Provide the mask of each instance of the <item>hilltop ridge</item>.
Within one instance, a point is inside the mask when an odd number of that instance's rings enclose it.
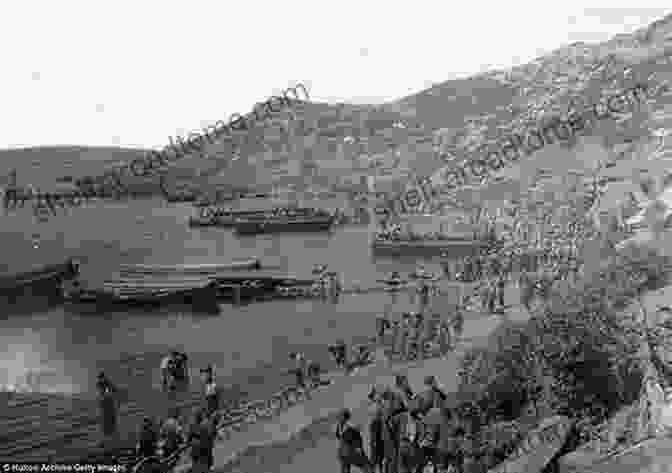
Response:
[[[608,57],[614,58],[625,68],[661,55],[664,59],[672,45],[672,14],[630,34],[621,34],[605,42],[592,44],[581,42],[563,46],[526,64],[503,70],[493,70],[467,78],[446,81],[418,93],[381,105],[361,105],[296,102],[292,107],[252,126],[249,130],[234,133],[242,159],[232,160],[234,151],[230,139],[207,145],[202,151],[179,161],[171,172],[175,179],[190,181],[198,187],[214,184],[254,183],[258,187],[326,188],[336,186],[360,188],[365,176],[376,176],[381,181],[395,181],[400,185],[416,177],[431,177],[438,194],[444,184],[442,177],[446,169],[461,165],[485,146],[496,144],[498,140],[563,113],[571,99],[581,96],[584,102],[616,87],[616,80],[605,82],[596,69]],[[32,149],[0,151],[0,158],[6,168],[16,167],[21,182],[47,181],[62,176],[55,171],[59,161],[73,161],[73,173],[82,174],[100,172],[117,160],[131,160],[144,151],[107,148],[68,147],[40,147]],[[659,98],[657,103],[647,104],[653,109],[631,114],[619,123],[606,120],[591,132],[593,138],[580,138],[579,150],[588,143],[599,143],[608,154],[634,137],[641,141],[645,134],[667,129],[666,118],[651,119],[665,104]],[[513,189],[541,168],[558,163],[555,153],[567,154],[567,147],[553,145],[551,150],[543,150],[501,171],[501,175],[511,180]],[[668,81],[672,70],[667,59],[653,60],[657,80]],[[39,172],[27,165],[26,152],[44,164]],[[590,169],[594,164],[584,152],[577,164]],[[629,158],[643,160],[631,152]],[[478,193],[489,192],[486,185]]]

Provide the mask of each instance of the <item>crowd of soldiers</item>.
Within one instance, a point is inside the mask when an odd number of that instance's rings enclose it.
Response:
[[[405,376],[399,374],[393,387],[373,387],[369,398],[376,406],[375,414],[369,422],[369,454],[365,450],[361,432],[351,421],[351,412],[344,408],[336,428],[336,436],[339,441],[338,454],[342,473],[350,473],[352,465],[365,472],[396,473],[420,473],[431,464],[436,472],[461,472],[473,460],[466,449],[469,426],[457,414],[455,402],[439,389],[434,378],[430,375],[425,381],[426,391],[416,396],[412,391]],[[518,285],[521,290],[521,301],[529,310],[535,296],[545,297],[555,281],[575,279],[580,267],[573,251],[546,251],[532,252],[514,248],[507,254],[499,247],[465,259],[453,265],[443,264],[444,276],[449,279],[479,283],[476,292],[485,311],[492,313],[505,308],[504,290],[510,282]],[[452,343],[461,332],[464,320],[462,312],[470,298],[465,298],[454,314],[446,320],[437,314],[427,317],[421,313],[404,313],[399,321],[390,321],[385,315],[377,318],[377,343],[382,346],[391,337],[392,351],[405,359],[425,356],[427,345],[438,343],[442,354],[450,350]]]
[[[376,318],[376,341],[379,346],[388,346],[392,356],[397,356],[402,359],[424,359],[428,353],[437,353],[444,355],[453,348],[455,340],[462,332],[464,321],[464,317],[459,307],[448,318],[436,313],[426,314],[419,312],[406,312],[401,314],[400,320],[392,320],[387,316],[381,315]]]
[[[371,459],[365,462],[361,453],[342,456],[343,471],[348,472],[351,465],[363,465],[364,470],[391,473],[420,472],[418,462],[433,463],[438,468],[459,465],[459,453],[446,451],[447,447],[438,447],[438,432],[422,423],[430,411],[448,422],[455,418],[451,409],[435,401],[429,409],[425,400],[428,395],[414,396],[401,377],[394,388],[375,388],[371,398],[378,406],[377,422],[384,418],[382,430],[388,429],[391,419],[395,419],[396,430],[383,435],[379,432],[375,437],[397,435],[397,439],[383,449],[383,440],[371,445]],[[399,320],[394,320],[387,314],[376,317],[376,332],[370,343],[349,349],[342,339],[328,348],[338,367],[349,373],[373,361],[372,346],[387,348],[387,355],[404,360],[419,359],[438,354],[442,356],[454,349],[455,342],[462,333],[466,298],[447,317],[427,310],[402,313]],[[551,252],[516,260],[514,254],[511,258],[498,260],[486,254],[468,258],[453,266],[444,265],[444,276],[450,279],[481,282],[478,290],[483,308],[491,313],[504,308],[504,289],[510,281],[520,284],[523,304],[529,308],[533,298],[556,280],[568,278],[577,268],[570,259],[559,257]],[[200,370],[203,392],[203,405],[196,411],[188,428],[183,427],[179,408],[173,409],[164,421],[158,424],[150,418],[143,419],[138,438],[137,455],[144,457],[156,456],[171,457],[186,441],[189,446],[193,465],[206,471],[214,465],[212,456],[219,418],[220,396],[212,365]],[[160,361],[161,386],[168,394],[189,389],[188,356],[178,351],[173,351]],[[103,433],[106,441],[117,437],[117,389],[102,372],[97,379]],[[330,383],[321,378],[322,370],[318,363],[309,361],[302,353],[294,353],[289,356],[296,365],[290,372],[295,375],[297,388],[311,389]],[[419,281],[418,290],[426,308],[431,289],[422,270],[413,275]],[[416,443],[403,448],[405,440],[399,437],[399,426],[403,424],[414,425]],[[338,438],[346,444],[352,440],[347,417],[344,412]],[[314,268],[326,285],[333,281],[333,275],[324,267]],[[436,393],[435,381],[428,382],[428,390]],[[428,432],[435,432],[431,443]]]
[[[422,473],[427,466],[433,465],[435,472],[462,472],[464,464],[463,443],[466,430],[458,419],[454,401],[440,388],[435,376],[427,376],[424,381],[425,389],[419,393],[414,393],[405,375],[396,375],[394,386],[373,386],[369,394],[369,400],[375,409],[369,424],[369,451],[367,455],[361,431],[351,420],[351,413],[347,408],[341,412],[335,431],[338,442],[338,456],[342,473],[350,473],[352,465],[367,473]]]
[[[170,458],[186,443],[189,447],[192,463],[197,469],[208,470],[214,465],[213,451],[219,420],[218,411],[221,405],[220,392],[216,383],[213,365],[208,365],[200,370],[203,393],[203,403],[195,411],[188,427],[184,429],[181,419],[181,409],[173,407],[164,421],[158,423],[150,417],[144,417],[137,436],[136,455],[140,458]],[[96,384],[101,414],[101,424],[104,441],[102,447],[114,449],[119,440],[118,423],[118,407],[120,399],[120,391],[102,371],[98,376]],[[160,366],[161,385],[165,392],[171,394],[188,389],[189,372],[187,355],[175,350],[162,359]]]

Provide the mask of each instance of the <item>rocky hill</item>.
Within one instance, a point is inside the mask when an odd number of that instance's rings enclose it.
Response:
[[[410,178],[431,176],[436,193],[446,192],[445,170],[463,166],[465,161],[481,157],[483,150],[500,144],[508,135],[521,134],[567,112],[572,104],[595,104],[604,94],[614,93],[652,73],[655,81],[665,83],[672,73],[668,58],[672,43],[672,15],[630,34],[618,36],[602,44],[575,43],[521,66],[504,71],[492,71],[465,79],[447,81],[417,94],[378,106],[302,102],[235,136],[235,148],[230,140],[208,145],[204,150],[177,163],[171,175],[176,179],[190,181],[199,187],[215,184],[238,184],[245,182],[262,188],[274,185],[293,188],[348,186],[361,183],[363,176],[379,176],[381,180],[407,182]],[[570,169],[591,169],[596,159],[621,155],[620,159],[652,164],[648,158],[653,148],[661,158],[668,154],[669,141],[664,139],[668,124],[665,107],[671,95],[663,93],[639,109],[612,119],[600,120],[587,137],[547,146],[494,175],[501,179],[470,183],[473,187],[445,194],[439,201],[499,200],[528,187],[530,179],[546,167],[557,175]],[[0,158],[7,169],[17,166],[20,182],[39,183],[63,175],[62,163],[68,163],[74,175],[93,173],[118,161],[130,160],[142,150],[48,147],[0,152]]]

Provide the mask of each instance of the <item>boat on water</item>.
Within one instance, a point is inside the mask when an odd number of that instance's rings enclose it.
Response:
[[[279,274],[274,272],[267,272],[263,271],[245,272],[237,272],[226,275],[218,275],[215,279],[217,286],[238,285],[245,285],[253,287],[258,287],[264,291],[276,292],[279,286],[287,287],[306,286],[312,285],[315,281],[314,279],[301,279],[283,274]]]
[[[112,310],[120,306],[132,306],[138,307],[176,305],[184,306],[198,312],[219,313],[218,300],[232,300],[234,304],[240,304],[244,300],[271,298],[283,294],[284,288],[301,294],[308,293],[306,289],[314,283],[314,279],[301,279],[273,272],[259,270],[247,264],[247,268],[238,262],[239,266],[225,265],[211,265],[150,266],[134,265],[130,272],[127,267],[122,267],[113,278],[106,281],[98,288],[82,288],[78,282],[63,286],[63,296],[67,302],[80,306],[87,305],[98,311]],[[141,266],[138,272],[133,271],[137,266]]]
[[[47,284],[51,284],[57,287],[61,281],[75,278],[79,273],[79,264],[71,258],[62,263],[46,265],[34,270],[28,272],[15,274],[0,275],[0,295],[22,290],[26,287]]]
[[[195,227],[200,226],[210,226],[233,227],[237,219],[241,218],[267,215],[272,211],[268,210],[248,210],[244,211],[238,210],[226,209],[207,207],[202,207],[199,211],[199,216],[191,216],[188,221],[189,226]]]
[[[153,307],[171,305],[185,306],[196,312],[219,313],[219,307],[217,301],[217,290],[214,283],[210,278],[200,277],[201,278],[167,280],[157,279],[127,279],[123,278],[105,281],[101,288],[83,288],[78,285],[66,285],[63,290],[63,295],[66,302],[80,306],[85,305],[98,311],[103,311],[113,310],[120,307]]]
[[[46,310],[62,303],[61,285],[65,282],[75,279],[79,273],[79,264],[75,261],[70,259],[62,263],[44,265],[33,270],[21,273],[0,274],[0,305],[4,313],[19,314],[30,313]]]
[[[234,226],[235,230],[238,235],[251,235],[268,233],[291,232],[312,232],[329,231],[334,223],[335,217],[331,214],[323,210],[303,209],[298,211],[292,210],[281,213],[265,216],[241,218],[237,220]]]
[[[485,246],[485,242],[474,239],[472,235],[456,235],[439,239],[413,239],[375,238],[371,246],[375,252],[382,252],[400,255],[414,253],[420,253],[441,256],[450,254],[457,250],[468,250],[472,249],[477,250]]]
[[[231,227],[235,226],[236,222],[241,219],[258,219],[276,217],[286,215],[308,215],[315,210],[306,208],[279,208],[260,210],[237,210],[225,208],[203,207],[199,211],[199,215],[190,217],[188,221],[188,225],[193,227],[206,226]]]
[[[146,265],[142,264],[124,265],[120,265],[119,272],[126,275],[131,274],[165,274],[188,275],[196,274],[199,275],[215,275],[219,273],[234,270],[253,270],[262,268],[261,261],[257,258],[251,258],[243,260],[220,264],[193,264],[171,265]]]

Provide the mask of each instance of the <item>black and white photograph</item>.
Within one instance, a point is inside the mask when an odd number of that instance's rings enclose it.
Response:
[[[0,469],[13,473],[672,473],[672,137],[672,10],[669,5],[635,6],[513,2],[244,2],[124,0],[113,2],[25,0],[3,4],[0,52]]]

